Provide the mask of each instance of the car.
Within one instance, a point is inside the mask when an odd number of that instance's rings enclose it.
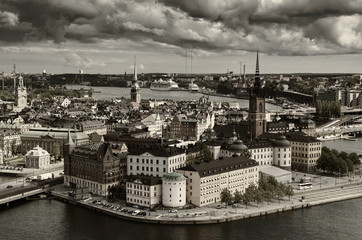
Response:
[[[7,188],[13,188],[13,186],[12,185],[8,185]]]
[[[140,207],[138,205],[134,205],[131,207],[136,208],[138,209]]]
[[[221,204],[217,205],[216,209],[221,209],[223,207],[220,205]]]
[[[135,216],[139,214],[141,212],[139,210],[135,210],[130,214],[133,216]]]
[[[145,216],[148,214],[145,212],[141,212],[141,214],[140,215],[144,217]]]
[[[177,213],[179,211],[176,209],[173,209],[169,210],[169,213]]]
[[[23,185],[22,183],[22,187],[24,187],[28,186],[27,182],[26,184],[25,182]]]

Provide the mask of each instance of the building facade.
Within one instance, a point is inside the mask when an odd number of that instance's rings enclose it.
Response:
[[[316,169],[318,159],[321,155],[322,151],[322,142],[315,138],[316,137],[309,136],[303,133],[299,132],[291,132],[286,134],[287,139],[291,142],[291,158],[292,162],[291,166],[292,170],[307,171],[315,171]]]
[[[157,177],[141,175],[136,176],[132,175],[127,177],[126,184],[126,200],[127,204],[132,205],[134,204],[140,206],[148,208],[152,208],[157,205],[161,204],[162,190],[162,183],[161,178]]]
[[[176,170],[187,178],[186,189],[186,197],[187,203],[190,203],[200,207],[203,206],[218,202],[220,201],[220,194],[223,189],[229,189],[232,194],[237,190],[243,193],[248,186],[252,184],[257,184],[259,179],[259,168],[258,163],[254,160],[242,157],[236,156],[235,157],[227,158],[221,160],[217,160],[192,164]]]
[[[37,146],[39,146],[47,151],[51,154],[55,156],[58,151],[61,158],[63,156],[62,147],[66,141],[68,133],[68,129],[62,128],[52,128],[39,127],[35,128],[31,128],[20,136],[21,140],[21,150],[22,154],[27,154],[25,153]],[[88,134],[74,130],[70,130],[71,137],[76,145],[84,145],[90,142]]]
[[[20,151],[21,141],[21,134],[19,131],[10,129],[0,129],[0,147],[3,152],[4,157],[11,157],[18,153]]]
[[[91,145],[75,146],[72,140],[68,138],[68,142],[64,146],[64,183],[66,186],[77,187],[88,187],[90,192],[104,196],[108,195],[110,187],[114,186],[120,183],[120,160],[112,154],[111,144],[107,143],[99,143]]]
[[[163,206],[175,208],[184,206],[186,203],[186,179],[182,174],[175,172],[167,174],[165,174],[162,178],[162,202]]]
[[[28,152],[27,153],[24,158],[25,158],[25,167],[28,168],[41,168],[45,169],[49,167],[50,165],[50,155],[47,151],[43,149],[38,146],[36,146],[36,147]]]
[[[179,148],[173,147],[169,147],[167,148],[145,148],[135,149],[132,151],[130,151],[127,157],[127,175],[138,175],[143,174],[148,176],[161,177],[165,174],[173,172],[177,169],[181,167],[185,166],[186,160],[186,154],[184,150]]]

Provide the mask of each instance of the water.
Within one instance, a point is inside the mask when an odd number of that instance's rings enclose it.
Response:
[[[356,152],[358,154],[362,154],[362,138],[360,137],[361,138],[357,138],[356,137],[357,141],[351,141],[340,139],[328,141],[323,142],[323,146],[325,146],[329,148],[334,148],[339,151],[344,151],[348,153]]]
[[[260,217],[239,221],[213,225],[181,225],[173,226],[146,224],[126,221],[54,200],[29,201],[19,206],[0,212],[0,239],[75,239],[79,240],[86,239],[132,239],[153,240],[157,239],[184,240],[190,239],[205,240],[234,239],[291,239],[295,240],[304,239],[361,239],[362,230],[358,223],[362,221],[362,199],[351,200],[324,205],[307,209]]]
[[[147,88],[141,88],[141,99],[159,99],[157,100],[171,99],[176,101],[187,100],[185,101],[197,100],[205,95],[198,93],[193,93],[186,91],[154,91]],[[107,100],[119,98],[130,98],[130,88],[110,87],[97,87],[91,86],[96,91],[93,94],[93,98],[101,100]],[[225,97],[213,96],[209,96],[210,100],[216,102],[238,102],[240,108],[249,108],[249,101],[245,99],[240,99]],[[70,89],[90,88],[91,87],[79,85],[66,85],[67,88]],[[278,109],[278,106],[272,104],[266,103],[266,110],[274,110]]]

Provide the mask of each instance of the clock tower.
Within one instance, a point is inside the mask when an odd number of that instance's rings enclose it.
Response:
[[[261,86],[261,82],[259,72],[259,61],[258,52],[257,50],[256,69],[254,85],[249,94],[249,111],[248,116],[249,128],[250,136],[251,140],[254,140],[263,133],[266,132],[266,127],[265,104],[265,94]]]

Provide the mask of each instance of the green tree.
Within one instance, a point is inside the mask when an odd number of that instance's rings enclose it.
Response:
[[[226,204],[226,206],[232,203],[233,201],[233,197],[230,191],[228,190],[230,189],[225,188],[221,191],[220,196],[221,202]]]

